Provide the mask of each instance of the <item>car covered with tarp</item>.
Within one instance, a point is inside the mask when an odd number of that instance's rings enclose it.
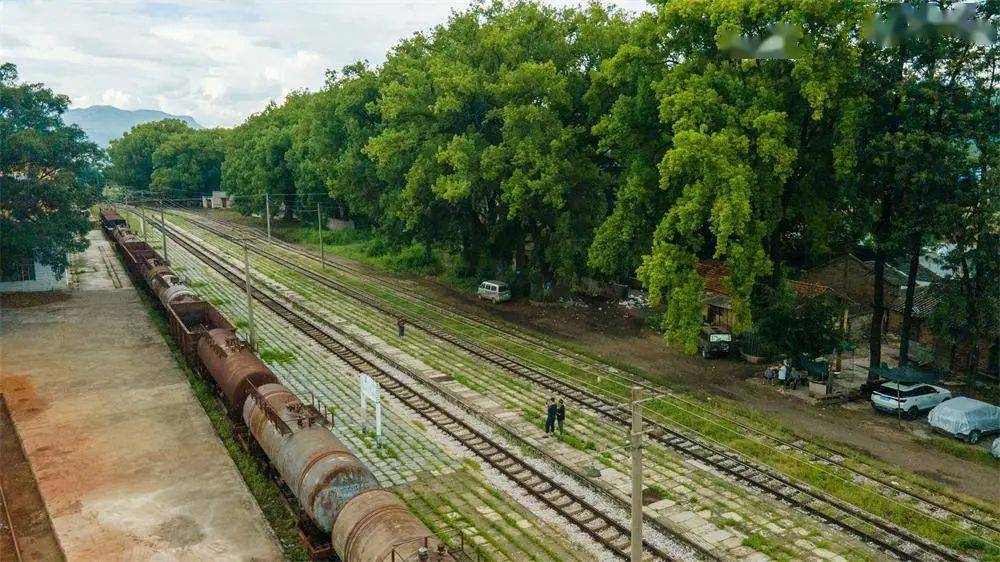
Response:
[[[1000,436],[993,441],[992,447],[992,454],[995,458],[1000,459]]]
[[[1000,432],[1000,407],[967,397],[958,397],[943,402],[931,410],[928,416],[928,421],[934,430],[966,440],[970,443],[976,443],[984,435],[991,433]]]

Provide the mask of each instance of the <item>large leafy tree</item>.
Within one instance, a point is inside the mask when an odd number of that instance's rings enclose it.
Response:
[[[909,263],[902,334],[901,362],[907,362],[917,270],[925,242],[953,236],[962,227],[952,218],[938,211],[953,202],[969,196],[960,192],[967,188],[968,178],[982,175],[982,169],[976,170],[972,155],[983,153],[988,161],[989,146],[997,141],[997,45],[976,45],[957,35],[937,33],[933,27],[918,33],[901,31],[890,42],[863,42],[860,68],[854,78],[854,89],[862,94],[858,110],[857,146],[851,184],[861,204],[855,208],[869,226],[875,256],[873,318],[869,339],[871,363],[881,363],[882,321],[888,304],[883,291],[886,262],[903,254]],[[979,6],[979,18],[997,9],[986,3]]]
[[[128,192],[149,192],[155,165],[154,156],[158,148],[175,134],[191,132],[191,130],[184,122],[176,119],[166,119],[164,120],[137,125],[119,139],[113,140],[107,152],[111,163],[107,171],[109,182],[125,187]]]
[[[611,212],[595,231],[587,262],[599,273],[611,278],[634,275],[642,256],[650,251],[654,228],[672,201],[667,192],[659,188],[659,171],[657,166],[669,146],[671,135],[659,118],[659,101],[653,86],[663,80],[665,74],[677,63],[677,59],[664,43],[654,14],[644,14],[629,26],[629,37],[613,56],[604,61],[592,74],[592,86],[585,96],[601,116],[594,127],[598,152],[611,161],[605,168],[612,176],[613,199],[608,201]]]
[[[327,191],[335,203],[334,209],[341,217],[354,219],[360,226],[381,226],[392,191],[378,178],[374,163],[362,150],[378,129],[379,123],[372,104],[377,99],[379,78],[377,73],[364,63],[356,63],[344,68],[340,74],[329,72],[325,89],[312,96],[302,114],[309,117],[299,119],[294,126],[290,158],[294,162],[297,188],[300,193],[311,194]]]
[[[152,160],[154,168],[150,178],[151,192],[160,193],[172,198],[196,198],[221,188],[221,168],[225,153],[225,143],[228,131],[218,129],[182,131],[169,136],[159,146],[153,154]]]
[[[272,102],[263,112],[253,115],[230,133],[222,169],[222,186],[234,199],[234,204],[245,211],[262,212],[265,207],[265,194],[270,197],[272,212],[276,212],[279,205],[283,206],[284,220],[293,221],[297,199],[295,165],[290,152],[293,145],[293,128],[302,110],[308,106],[310,94],[293,93],[282,107]]]
[[[592,70],[615,51],[625,34],[625,22],[601,9],[559,11],[530,2],[506,6],[496,2],[454,16],[429,37],[419,35],[398,45],[382,68],[377,106],[382,127],[364,150],[376,164],[382,182],[403,186],[390,211],[411,235],[429,246],[436,243],[459,250],[468,271],[504,269],[513,261],[516,268],[535,271],[539,276],[571,281],[586,270],[586,252],[594,227],[604,215],[609,182],[591,142],[591,128],[599,116],[584,100]]]
[[[998,345],[1000,337],[1000,221],[1000,151],[995,138],[984,149],[977,159],[978,174],[964,178],[954,200],[939,209],[940,219],[950,225],[946,239],[950,243],[944,259],[949,274],[933,288],[942,302],[931,315],[930,324],[937,333],[951,337],[966,366],[966,379],[970,389],[976,385],[976,376],[981,355],[990,352],[989,347]]]
[[[41,84],[18,83],[17,67],[9,62],[0,66],[0,191],[0,235],[2,259],[10,260],[32,256],[41,263],[52,266],[59,274],[67,267],[66,254],[87,248],[86,234],[88,229],[87,208],[97,200],[102,182],[100,171],[102,153],[95,144],[88,142],[83,132],[77,126],[66,126],[61,117],[69,105],[69,98],[56,94]]]
[[[710,257],[724,259],[732,274],[728,277],[738,329],[752,326],[751,295],[760,282],[780,287],[784,252],[789,241],[805,230],[821,234],[834,202],[836,159],[842,110],[850,96],[844,82],[857,63],[853,39],[865,14],[856,8],[840,4],[794,5],[782,3],[677,1],[659,5],[656,16],[658,36],[677,62],[651,85],[658,95],[660,123],[669,131],[669,143],[659,164],[659,188],[667,193],[658,202],[666,205],[638,271],[654,302],[667,304],[663,324],[667,337],[693,350],[701,316],[703,281],[693,267],[698,260]],[[741,60],[727,58],[716,45],[721,33],[763,34],[775,23],[795,24],[807,29],[795,60]],[[644,204],[642,185],[633,196],[619,197],[618,205],[632,206]],[[642,43],[635,48],[635,57],[657,60],[656,53],[642,53]],[[648,174],[639,167],[632,182],[649,182]],[[652,134],[650,153],[655,154],[661,140]],[[599,263],[606,251],[600,248],[590,257]],[[611,215],[621,222],[623,212]]]
[[[69,99],[35,83],[18,83],[17,66],[5,62],[0,68],[0,241],[2,245],[0,260],[11,260],[32,257],[39,262],[48,265],[61,274],[67,266],[67,254],[87,248],[86,234],[89,229],[87,210],[98,198],[102,182],[100,170],[102,153],[96,145],[87,141],[84,132],[76,126],[66,126],[61,115],[67,110]]]

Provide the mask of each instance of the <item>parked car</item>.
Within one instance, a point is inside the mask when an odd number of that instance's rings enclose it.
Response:
[[[478,298],[492,301],[494,304],[507,301],[511,299],[511,294],[509,286],[505,283],[500,281],[490,280],[481,283],[477,290]]]
[[[700,331],[697,340],[698,353],[705,359],[715,356],[721,356],[728,355],[732,347],[733,338],[731,332],[726,328],[719,326],[714,326],[705,324]]]
[[[921,412],[932,410],[935,406],[953,397],[951,392],[943,388],[927,384],[903,384],[896,382],[888,382],[880,385],[872,392],[870,400],[874,410],[895,414],[901,413],[909,418],[917,418]]]
[[[928,421],[934,430],[963,439],[973,444],[977,443],[982,436],[1000,431],[1000,407],[984,402],[966,397],[958,397],[946,401],[935,407],[928,416]]]

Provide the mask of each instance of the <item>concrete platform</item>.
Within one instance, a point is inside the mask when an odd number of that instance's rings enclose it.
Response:
[[[4,301],[0,326],[0,390],[4,393],[62,548],[68,560],[281,560],[281,554],[274,536],[154,324],[147,309],[99,231],[93,231],[89,250],[74,259],[71,291]]]

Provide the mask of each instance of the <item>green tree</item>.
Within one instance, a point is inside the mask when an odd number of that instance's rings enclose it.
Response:
[[[625,23],[596,5],[587,10],[558,10],[526,2],[507,6],[495,2],[453,16],[446,25],[438,27],[431,36],[417,35],[396,47],[381,70],[377,107],[382,126],[364,150],[376,164],[379,179],[387,185],[402,185],[399,195],[386,207],[391,216],[399,220],[405,231],[429,248],[433,243],[458,250],[467,272],[510,273],[510,267],[571,285],[574,279],[587,271],[586,254],[595,226],[603,217],[611,187],[594,147],[591,130],[599,116],[584,99],[592,70],[615,51],[625,35]]]
[[[164,120],[137,125],[118,139],[113,140],[107,152],[111,163],[107,171],[107,175],[110,182],[123,186],[130,192],[142,192],[149,191],[154,168],[153,155],[162,144],[175,134],[190,132],[190,128],[182,121],[174,119],[164,119]]]
[[[954,35],[936,33],[933,29],[917,34],[903,31],[891,45],[862,42],[859,71],[852,77],[853,89],[860,93],[856,134],[852,192],[857,194],[854,210],[869,224],[875,256],[873,318],[869,338],[871,363],[881,363],[882,321],[887,308],[883,291],[886,262],[903,254],[909,263],[902,335],[901,362],[907,362],[917,270],[925,242],[937,240],[960,226],[951,221],[940,222],[939,207],[955,199],[965,183],[960,179],[978,172],[971,168],[970,152],[982,151],[996,139],[997,62],[998,46],[978,46]],[[979,16],[986,17],[992,8],[987,4],[979,5]]]
[[[177,133],[166,138],[153,154],[152,158],[154,169],[150,178],[150,191],[162,193],[174,198],[196,198],[221,188],[221,168],[225,153],[225,146],[227,131],[218,129],[190,130]]]
[[[778,287],[763,286],[759,288],[759,294],[755,295],[759,308],[763,313],[758,315],[755,324],[755,333],[763,340],[767,353],[782,357],[797,357],[804,354],[811,358],[829,353],[837,344],[840,336],[837,321],[839,306],[835,298],[830,293],[807,297],[798,296],[786,283]]]
[[[751,295],[757,283],[781,286],[786,242],[808,230],[816,240],[822,240],[837,188],[834,180],[843,114],[852,96],[844,81],[856,68],[855,38],[864,14],[862,8],[836,4],[790,6],[778,3],[677,1],[658,6],[654,22],[664,48],[677,62],[651,85],[658,96],[660,122],[669,130],[670,141],[659,164],[659,185],[667,202],[638,272],[654,303],[666,303],[663,327],[668,341],[677,341],[693,352],[701,319],[702,278],[693,270],[696,261],[709,257],[724,259],[731,272],[728,279],[738,330],[753,326]],[[784,22],[808,28],[795,60],[736,60],[726,58],[716,45],[722,33],[763,34],[770,25]],[[649,183],[649,172],[636,167],[633,194],[619,195],[619,206],[644,205],[642,182]],[[657,60],[656,52],[644,53],[641,42],[634,50],[636,60]],[[654,136],[648,153],[657,154],[661,140]],[[614,253],[598,247],[592,261]],[[623,221],[626,210],[611,216]],[[625,264],[628,252],[615,259]]]
[[[86,233],[89,229],[87,210],[98,198],[102,184],[100,169],[102,153],[96,145],[86,141],[85,133],[77,127],[65,125],[61,117],[69,105],[69,97],[56,94],[38,83],[18,83],[17,66],[5,62],[0,68],[0,239],[2,243],[0,260],[16,260],[32,257],[39,262],[51,266],[59,275],[66,270],[68,253],[80,251],[87,247]]]
[[[657,166],[670,144],[670,131],[659,120],[659,100],[653,88],[676,63],[677,59],[661,38],[655,14],[644,14],[629,26],[628,38],[620,48],[594,71],[592,85],[586,95],[592,106],[601,116],[593,128],[597,144],[597,151],[611,161],[603,167],[612,175],[613,197],[609,197],[610,213],[597,229],[588,252],[588,264],[603,276],[614,278],[633,275],[640,264],[642,255],[649,253],[656,224],[666,211],[672,199],[667,191],[659,188],[659,171]]]
[[[303,109],[308,106],[309,94],[293,93],[282,107],[272,103],[261,113],[253,115],[242,124],[231,131],[221,172],[223,189],[233,197],[234,205],[244,212],[262,212],[265,207],[265,195],[269,195],[272,212],[277,212],[279,205],[283,206],[284,220],[293,221],[297,199],[295,176],[295,165],[290,153],[293,143],[293,127]]]
[[[309,104],[302,112],[310,117],[299,119],[294,126],[291,158],[295,165],[296,184],[299,193],[316,193],[326,191],[335,202],[334,211],[342,218],[355,220],[361,227],[380,226],[385,215],[391,191],[378,177],[374,162],[364,152],[365,146],[378,129],[379,121],[372,104],[377,99],[379,79],[378,74],[364,63],[359,62],[344,68],[340,75],[330,72],[324,89],[311,97]]]

